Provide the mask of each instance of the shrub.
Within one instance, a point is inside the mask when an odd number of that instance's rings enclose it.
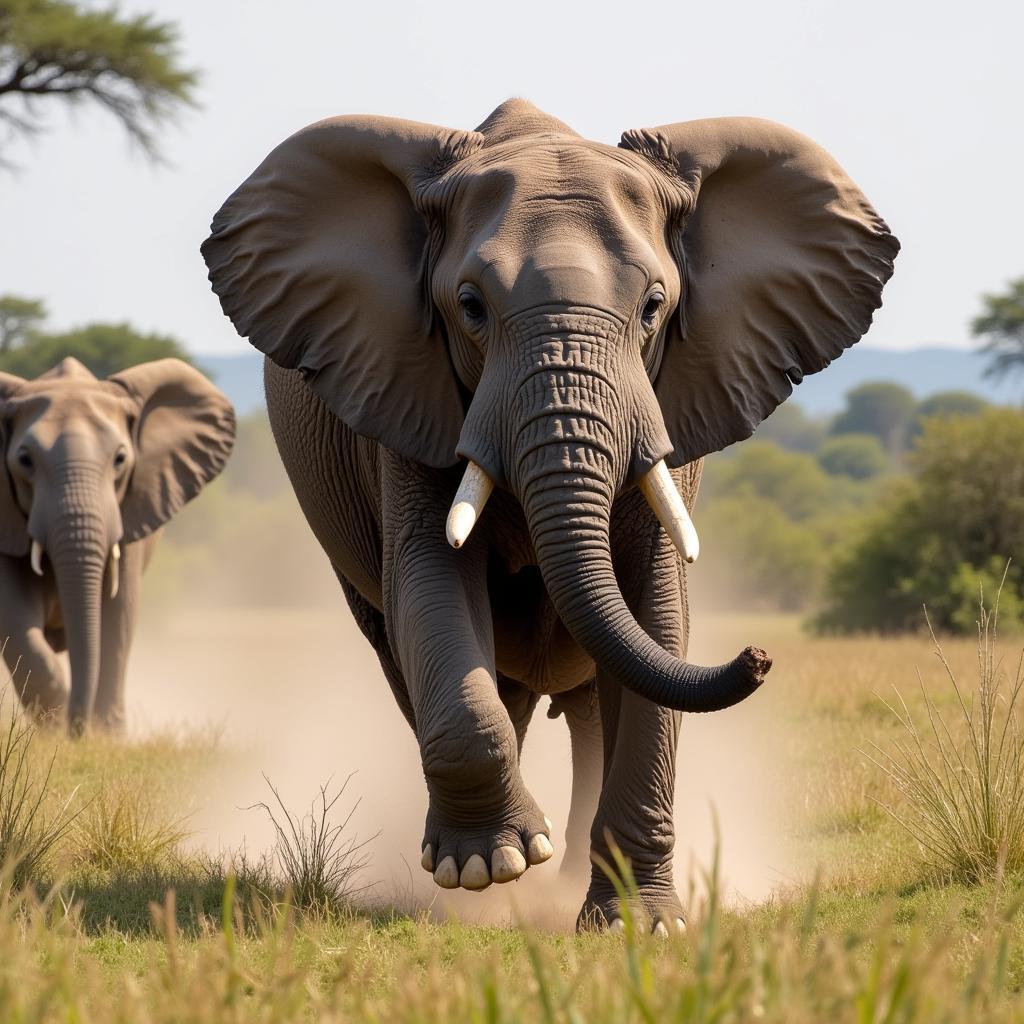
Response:
[[[885,471],[889,464],[889,459],[879,440],[870,434],[848,433],[831,438],[822,445],[816,455],[819,465],[832,476],[846,476],[858,480],[864,480],[876,476]]]
[[[334,808],[343,795],[351,779],[351,774],[333,796],[329,796],[327,786],[320,786],[319,799],[314,801],[306,815],[300,818],[287,809],[277,789],[265,777],[278,811],[265,802],[255,805],[267,814],[275,830],[274,859],[282,882],[288,887],[293,904],[298,910],[316,917],[332,918],[351,909],[351,899],[364,889],[357,881],[370,861],[365,849],[376,836],[361,841],[349,833],[350,822],[359,804],[357,799],[340,824],[332,822],[331,817]]]
[[[914,441],[921,434],[925,420],[932,417],[947,417],[955,415],[974,416],[990,408],[990,404],[973,392],[956,390],[935,393],[918,404],[908,430],[908,439]]]
[[[842,632],[872,631],[897,632],[920,628],[920,608],[927,599],[932,621],[938,630],[959,633],[970,632],[975,619],[974,596],[979,579],[993,591],[1001,579],[1007,559],[1014,558],[1002,593],[1003,625],[1016,628],[1024,623],[1024,580],[1018,559],[1024,552],[1024,414],[1015,410],[991,409],[978,415],[928,419],[910,462],[912,476],[891,486],[884,498],[835,557],[827,575],[825,606],[813,622],[819,630]]]
[[[888,451],[896,452],[903,446],[907,427],[916,406],[916,401],[912,393],[900,384],[888,381],[878,381],[863,383],[846,393],[846,408],[837,416],[832,425],[832,434],[865,433],[875,435]]]
[[[757,428],[755,437],[759,441],[770,441],[789,451],[815,453],[827,436],[827,426],[824,421],[810,417],[799,404],[789,400],[780,406]]]

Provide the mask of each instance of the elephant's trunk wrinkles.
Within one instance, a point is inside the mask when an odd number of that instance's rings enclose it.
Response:
[[[62,482],[61,497],[47,533],[46,549],[55,574],[68,648],[71,671],[71,685],[68,709],[68,727],[75,736],[84,731],[91,715],[99,680],[100,664],[101,609],[104,581],[109,553],[108,528],[101,515],[95,511],[100,503],[90,493],[96,482],[89,480],[89,474],[81,472]]]
[[[667,653],[642,630],[625,603],[616,579],[610,549],[610,512],[618,481],[616,473],[617,445],[610,426],[616,418],[577,412],[567,416],[558,408],[548,413],[528,415],[527,437],[520,437],[515,484],[526,515],[538,561],[549,595],[567,628],[597,664],[630,689],[660,705],[688,712],[705,712],[724,709],[748,697],[761,683],[771,663],[763,651],[749,647],[730,663],[712,668],[694,666]],[[583,375],[577,366],[572,370],[577,388]]]

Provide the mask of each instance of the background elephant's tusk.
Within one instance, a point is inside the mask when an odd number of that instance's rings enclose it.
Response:
[[[111,578],[109,595],[112,600],[117,596],[119,588],[119,566],[121,555],[120,547],[119,543],[115,543],[110,551],[109,566]]]
[[[484,470],[470,460],[455,496],[446,523],[446,534],[449,544],[454,548],[458,549],[466,542],[493,489],[493,482]]]
[[[31,549],[31,567],[35,574],[39,576],[43,576],[42,562],[43,550],[41,544],[37,541],[33,539]]]
[[[699,538],[681,496],[675,486],[666,463],[661,459],[639,482],[640,490],[652,508],[661,524],[686,563],[693,563],[699,555]]]

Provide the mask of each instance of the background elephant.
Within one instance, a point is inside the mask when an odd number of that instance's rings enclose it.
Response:
[[[679,492],[693,502],[703,455],[749,435],[807,373],[819,371],[866,332],[899,248],[895,238],[837,163],[813,142],[777,124],[733,117],[625,133],[618,149],[590,142],[524,101],[509,101],[472,133],[377,117],[337,117],[309,127],[281,144],[220,208],[203,249],[213,287],[239,332],[267,355],[266,386],[273,431],[298,498],[418,739],[429,796],[422,862],[441,886],[475,889],[510,880],[551,855],[550,826],[521,781],[518,760],[524,732],[540,693],[570,722],[575,780],[566,856],[585,863],[588,848],[607,857],[609,834],[632,861],[644,907],[655,929],[682,916],[672,877],[674,758],[680,711],[726,708],[755,690],[771,662],[755,648],[716,670],[688,665],[684,568],[669,538],[692,559],[697,543]],[[606,877],[594,869],[580,923],[614,921],[620,910]]]
[[[101,381],[74,358],[32,381],[0,373],[0,438],[5,459],[0,476],[0,635],[8,637],[3,654],[25,706],[45,714],[67,708],[70,730],[79,734],[93,717],[103,726],[118,727],[124,723],[124,674],[137,615],[141,573],[151,554],[159,528],[223,468],[234,444],[235,422],[232,404],[201,373],[179,360],[167,359],[141,364]],[[69,651],[71,674],[70,689],[56,652]]]

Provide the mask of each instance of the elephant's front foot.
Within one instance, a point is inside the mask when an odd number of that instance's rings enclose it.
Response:
[[[629,901],[629,910],[638,932],[665,937],[685,930],[685,916],[669,870],[665,872],[636,873],[636,888]],[[625,930],[622,901],[608,878],[595,866],[589,890],[577,920],[577,931]]]
[[[431,793],[422,853],[422,867],[432,872],[436,884],[445,889],[461,888],[477,891],[487,888],[492,882],[503,883],[516,880],[531,866],[545,862],[554,854],[550,838],[551,825],[520,782],[518,792],[492,806],[478,795],[463,793],[457,801]]]

